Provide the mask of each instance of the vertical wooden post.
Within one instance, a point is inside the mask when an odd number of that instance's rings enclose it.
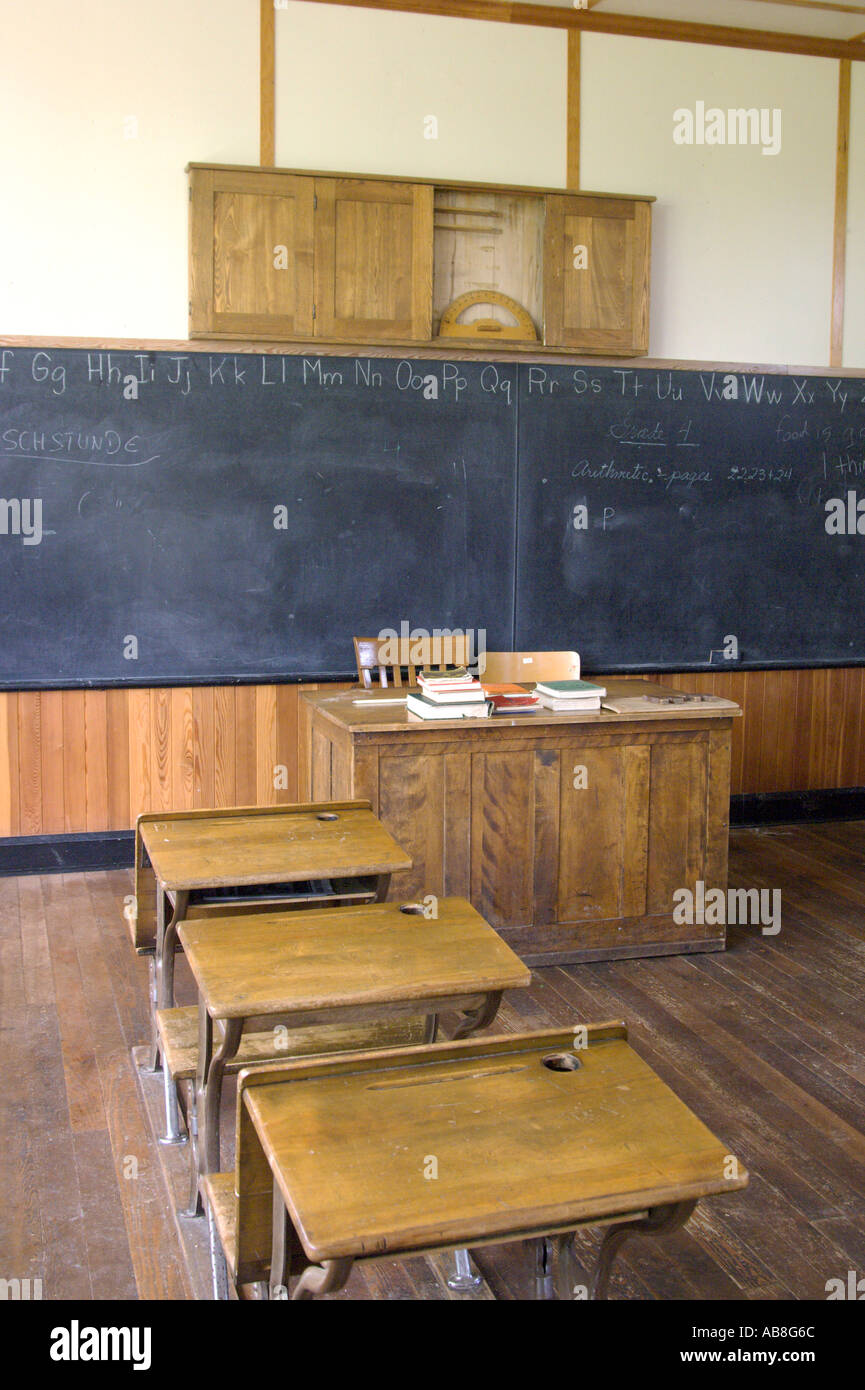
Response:
[[[581,69],[581,32],[576,29],[568,29],[567,41],[567,187],[577,191],[580,187],[580,150],[581,130],[580,107]]]
[[[273,0],[260,0],[260,165],[273,166],[275,162],[275,9]]]
[[[832,309],[830,365],[837,368],[843,365],[846,275],[847,225],[849,174],[849,156],[851,85],[851,60],[843,58],[840,62],[836,174]]]

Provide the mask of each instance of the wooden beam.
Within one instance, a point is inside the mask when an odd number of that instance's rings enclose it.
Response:
[[[843,59],[840,64],[836,170],[835,216],[833,260],[833,284],[830,365],[839,368],[843,363],[844,331],[846,284],[847,219],[848,207],[850,115],[851,97],[851,62]]]
[[[751,0],[752,3],[764,4],[769,3],[819,11],[828,11],[833,13],[850,14],[865,14],[865,5],[848,3],[831,3],[827,0]]]
[[[837,59],[865,61],[865,43],[852,40],[827,39],[805,35],[622,15],[592,10],[572,10],[544,4],[531,4],[508,0],[310,0],[319,4],[339,4],[351,7],[519,24],[524,26],[569,29],[608,34]]]
[[[272,0],[260,0],[260,165],[270,167],[275,166],[275,8]]]
[[[577,30],[569,30],[567,36],[567,187],[577,191],[580,187],[581,119],[581,33]]]

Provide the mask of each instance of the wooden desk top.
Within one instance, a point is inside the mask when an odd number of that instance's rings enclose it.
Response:
[[[306,1253],[313,1261],[466,1244],[492,1237],[565,1230],[583,1221],[745,1187],[748,1175],[740,1164],[737,1178],[725,1178],[730,1153],[628,1045],[623,1023],[591,1026],[586,1049],[573,1052],[574,1032],[560,1031],[371,1054],[353,1060],[331,1059],[279,1069],[286,1080],[267,1084],[268,1068],[241,1074],[244,1100]],[[554,1053],[580,1058],[577,1071],[548,1071],[542,1059]],[[423,1176],[430,1155],[437,1159],[437,1179]]]
[[[402,913],[397,902],[303,912],[276,912],[247,917],[184,921],[178,933],[201,995],[214,1018],[248,1017],[275,1012],[291,1013],[460,996],[529,986],[532,973],[464,898],[438,898],[438,919]]]
[[[359,688],[330,695],[327,691],[303,692],[302,698],[310,703],[326,718],[353,733],[362,734],[395,732],[409,730],[426,732],[446,731],[450,737],[454,730],[476,732],[487,729],[542,728],[551,725],[573,724],[612,725],[623,723],[685,720],[728,719],[742,715],[738,707],[662,705],[655,709],[618,714],[607,710],[556,714],[546,708],[538,713],[509,717],[498,714],[487,719],[424,720],[409,714],[404,704],[393,703],[404,691],[365,691]],[[597,682],[605,687],[610,698],[647,694],[680,698],[683,692],[648,681],[597,677]]]
[[[411,868],[412,861],[369,809],[349,805],[332,813],[337,819],[321,820],[316,810],[287,808],[268,814],[183,818],[154,818],[142,821],[138,827],[157,879],[168,889],[181,890],[392,873]]]

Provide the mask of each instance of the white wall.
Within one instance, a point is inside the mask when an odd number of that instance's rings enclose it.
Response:
[[[852,66],[851,100],[851,129],[848,215],[847,286],[845,324],[845,365],[865,367],[865,64],[857,63]]]
[[[563,186],[566,179],[566,37],[563,31],[290,1],[276,12],[277,127],[276,144],[277,163],[289,167]],[[424,138],[424,117],[437,117],[438,139]]]
[[[258,158],[258,0],[83,0],[47,0],[13,5],[6,0],[0,40],[0,99],[5,117],[0,163],[0,332],[19,335],[185,338],[187,334],[187,161],[198,160],[251,163]],[[124,138],[135,129],[126,118],[137,120],[137,138]]]
[[[591,190],[655,193],[650,354],[658,357],[806,364],[828,363],[834,210],[834,158],[837,118],[837,61],[588,34],[583,40],[582,85],[582,185]],[[694,107],[700,99],[709,107],[782,109],[782,151],[774,158],[751,146],[676,145],[673,140],[674,110]]]
[[[0,94],[6,119],[0,157],[0,334],[52,337],[185,338],[187,330],[187,213],[185,164],[190,160],[256,164],[258,156],[258,1],[254,0],[39,0],[36,5],[6,3],[0,36]],[[584,188],[656,194],[651,354],[662,357],[823,365],[828,361],[838,64],[832,61],[586,34],[583,39],[582,160]],[[563,185],[566,159],[566,41],[564,32],[290,1],[277,11],[277,161],[287,166]],[[672,112],[700,101],[720,106],[782,107],[784,146],[776,159],[742,147],[678,147],[672,141]],[[846,364],[865,368],[865,66],[855,64],[853,91]],[[424,117],[438,116],[439,140],[424,140]],[[137,139],[124,138],[124,121],[137,118]]]

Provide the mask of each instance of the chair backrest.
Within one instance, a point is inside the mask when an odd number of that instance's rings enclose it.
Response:
[[[575,680],[580,678],[580,660],[578,654],[572,651],[553,651],[549,652],[486,652],[481,661],[481,678],[496,683],[528,683],[548,680]]]
[[[417,671],[424,668],[442,670],[455,666],[468,665],[471,659],[470,640],[466,633],[443,633],[438,635],[413,638],[394,637],[374,638],[354,637],[354,645],[359,682],[368,690],[375,684],[383,688],[417,685]],[[403,670],[408,678],[403,680]]]

